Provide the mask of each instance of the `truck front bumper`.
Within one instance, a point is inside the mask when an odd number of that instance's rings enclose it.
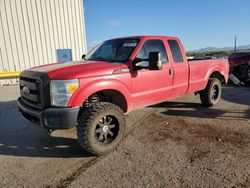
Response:
[[[18,107],[20,112],[24,118],[25,119],[37,126],[43,128],[50,130],[64,129],[68,129],[74,127],[76,124],[79,111],[79,107],[65,108],[50,108],[42,110],[36,109],[29,106],[24,103],[20,97],[17,102],[18,103]]]

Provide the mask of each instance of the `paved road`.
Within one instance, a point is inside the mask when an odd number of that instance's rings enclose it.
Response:
[[[75,130],[55,131],[50,135],[45,131],[30,125],[21,118],[17,111],[16,100],[18,93],[18,86],[0,87],[0,187],[69,187],[145,187],[189,187],[193,186],[202,187],[250,187],[250,88],[224,88],[223,100],[214,108],[207,109],[200,106],[198,96],[191,95],[177,100],[138,110],[129,114],[127,118],[128,122],[126,137],[121,145],[116,151],[101,157],[90,156],[81,149],[75,137]]]

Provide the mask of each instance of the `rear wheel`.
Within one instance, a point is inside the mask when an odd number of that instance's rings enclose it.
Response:
[[[222,91],[221,83],[219,79],[215,78],[210,78],[206,87],[203,91],[200,92],[200,96],[201,102],[203,106],[209,107],[213,106],[217,104],[221,97]]]
[[[78,140],[83,149],[94,155],[101,155],[115,149],[122,139],[124,135],[125,123],[125,118],[123,112],[119,107],[114,104],[105,102],[101,102],[96,104],[95,104],[83,111],[79,118],[77,128],[77,132]]]

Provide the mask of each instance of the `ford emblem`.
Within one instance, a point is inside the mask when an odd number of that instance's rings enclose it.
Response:
[[[26,86],[24,86],[22,90],[24,91],[22,92],[26,95],[29,95],[30,93],[30,91],[28,87]]]

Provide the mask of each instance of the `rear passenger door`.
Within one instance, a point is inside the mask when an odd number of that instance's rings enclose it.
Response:
[[[173,65],[172,63],[173,71],[172,69],[173,79],[173,91],[172,91],[174,96],[172,97],[176,97],[184,95],[188,91],[189,77],[189,69],[187,61],[184,57],[187,57],[183,55],[184,49],[182,49],[179,41],[178,40],[170,39],[169,38],[168,43],[169,47],[171,51],[172,59]]]

